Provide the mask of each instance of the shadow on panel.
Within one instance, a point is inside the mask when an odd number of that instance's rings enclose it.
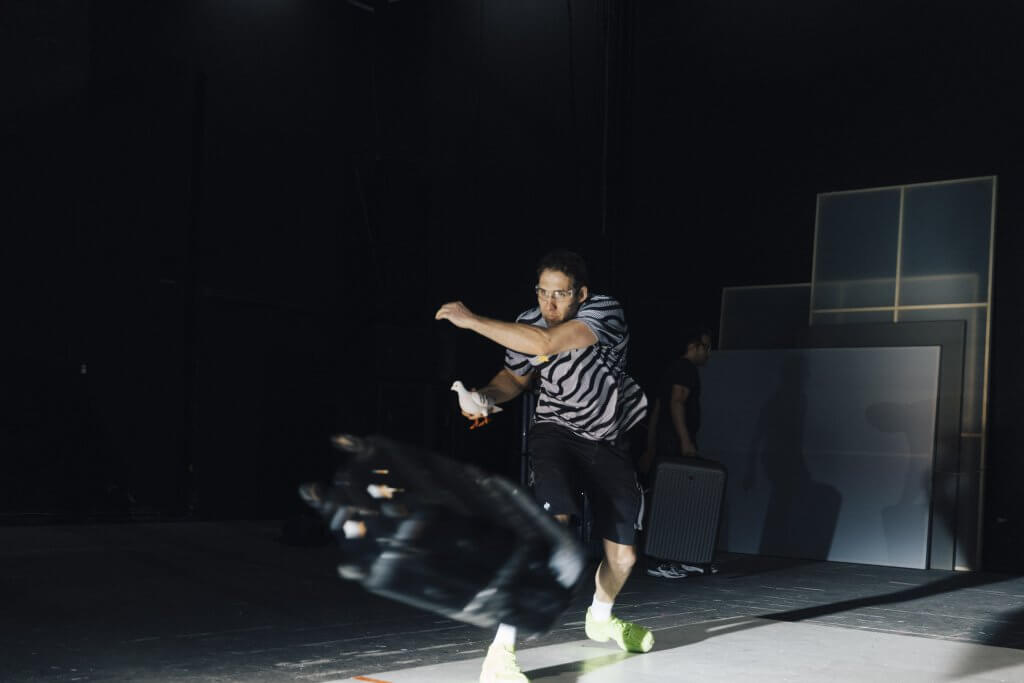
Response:
[[[732,552],[922,568],[928,565],[928,533],[939,353],[935,347],[911,349],[807,349],[720,352],[703,371],[705,418],[701,437],[706,454],[719,460],[729,471],[721,549]]]
[[[758,553],[768,555],[782,554],[804,558],[825,558],[829,555],[841,501],[838,491],[813,479],[805,459],[803,439],[808,400],[803,389],[808,375],[803,358],[789,355],[783,362],[776,389],[761,408],[748,452],[750,459],[743,476],[743,490],[749,492],[754,488],[755,463],[760,465],[769,486],[767,506]],[[792,495],[795,490],[801,495]]]

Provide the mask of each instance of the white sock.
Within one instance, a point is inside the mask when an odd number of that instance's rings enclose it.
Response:
[[[513,649],[515,645],[516,633],[517,627],[502,623],[500,623],[494,640],[494,644],[500,644],[510,649]]]
[[[611,618],[611,611],[614,603],[601,601],[595,592],[590,610],[590,612],[593,618],[598,621],[605,621]]]

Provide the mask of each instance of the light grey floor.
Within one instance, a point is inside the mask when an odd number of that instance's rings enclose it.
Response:
[[[841,682],[932,683],[940,681],[1009,682],[1024,681],[1024,653],[1020,650],[893,633],[740,617],[704,622],[657,631],[656,649],[645,655],[632,655],[620,652],[612,645],[583,640],[545,646],[521,647],[518,652],[519,664],[532,682],[559,683],[619,683],[653,681],[732,683],[815,682]],[[477,680],[482,660],[482,656],[469,660],[364,674],[336,681],[377,681],[383,683],[469,683]]]

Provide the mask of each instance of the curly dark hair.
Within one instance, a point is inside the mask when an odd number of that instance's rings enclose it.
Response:
[[[545,254],[538,262],[536,273],[538,278],[544,270],[552,270],[561,272],[568,276],[572,283],[572,288],[578,290],[585,286],[589,286],[590,281],[588,269],[585,260],[577,253],[564,249],[555,249]]]
[[[688,348],[690,344],[701,344],[703,336],[712,337],[712,333],[709,327],[699,323],[693,324],[685,328],[680,338],[684,350]]]

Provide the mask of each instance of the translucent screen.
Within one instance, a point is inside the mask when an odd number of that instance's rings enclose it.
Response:
[[[722,308],[719,336],[719,349],[732,349],[780,348],[794,346],[796,331],[807,327],[810,301],[810,284],[805,283],[793,285],[756,287],[728,288],[723,289]]]
[[[890,306],[894,304],[899,220],[899,189],[819,196],[817,233],[815,248],[815,286],[813,308],[820,309]]]
[[[912,305],[963,303],[979,303],[987,301],[991,227],[993,179],[906,188],[904,202],[900,305]]]
[[[817,325],[828,325],[864,323],[883,322],[893,322],[893,311],[857,311],[855,312],[840,312],[814,313],[812,317],[812,324]]]

